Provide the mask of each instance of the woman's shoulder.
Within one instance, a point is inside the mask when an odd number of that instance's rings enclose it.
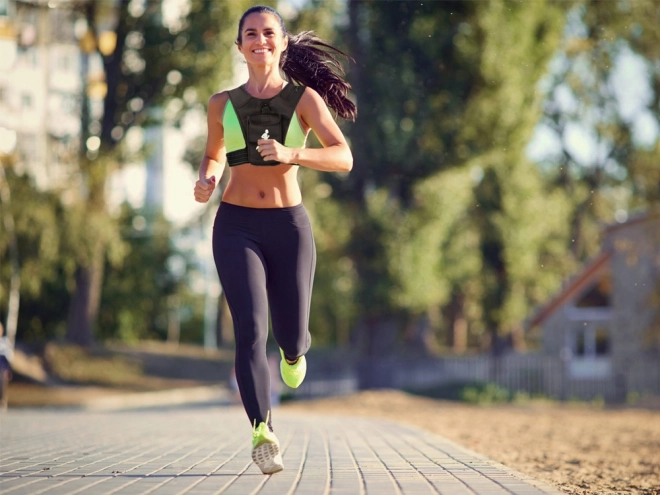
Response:
[[[311,98],[321,98],[321,97],[318,92],[309,86],[303,86],[304,90],[303,93],[302,98],[310,99]]]
[[[224,91],[214,94],[209,98],[207,111],[209,116],[214,116],[213,118],[221,122],[228,99],[229,101],[229,96],[227,91]]]
[[[223,92],[216,93],[211,96],[209,100],[209,107],[214,106],[220,106],[218,105],[224,106],[228,100],[229,98],[229,92],[227,91],[221,91]]]
[[[310,109],[314,108],[318,108],[320,106],[325,106],[325,102],[318,92],[309,86],[305,86],[304,91],[302,95],[300,100],[300,104]]]

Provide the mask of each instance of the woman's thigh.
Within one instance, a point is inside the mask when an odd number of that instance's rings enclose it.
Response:
[[[294,352],[300,355],[307,351],[309,344],[308,321],[316,259],[316,252],[311,227],[302,225],[284,235],[267,254],[267,289],[274,337],[289,357],[293,357]]]
[[[213,252],[219,277],[229,305],[233,320],[237,343],[251,345],[260,340],[260,344],[265,345],[268,329],[268,304],[266,286],[266,271],[264,258],[259,248],[255,242],[247,238],[236,235],[225,235],[221,232],[214,232]]]

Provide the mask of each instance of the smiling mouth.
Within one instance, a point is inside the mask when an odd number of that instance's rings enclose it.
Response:
[[[272,50],[266,49],[256,49],[258,50],[254,50],[253,53],[258,54],[268,53]]]

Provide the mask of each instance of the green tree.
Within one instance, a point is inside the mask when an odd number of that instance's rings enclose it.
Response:
[[[11,202],[7,202],[4,194],[0,206],[3,219],[10,218],[13,225],[13,234],[8,229],[7,221],[0,223],[0,258],[3,262],[0,266],[0,282],[12,281],[14,269],[18,269],[20,281],[21,310],[18,314],[16,339],[21,340],[41,340],[55,335],[59,331],[63,331],[61,325],[66,316],[66,295],[64,290],[52,291],[52,287],[61,286],[63,272],[60,260],[63,256],[63,239],[61,227],[63,219],[63,207],[57,193],[39,190],[31,177],[24,174],[18,174],[10,158],[2,159],[4,187],[11,191]],[[9,292],[5,289],[15,284],[0,283],[0,302],[4,308],[9,302]],[[11,253],[13,240],[15,243],[15,253]]]
[[[180,273],[175,274],[168,270],[168,261],[175,256],[185,263],[185,258],[173,248],[171,240],[172,230],[170,223],[160,215],[151,218],[148,223],[140,210],[135,210],[125,203],[121,209],[119,220],[122,236],[127,245],[127,252],[119,266],[108,266],[105,277],[99,316],[99,336],[104,339],[111,338],[129,342],[148,338],[162,340],[167,336],[167,326],[170,318],[177,318],[170,310],[175,295],[182,291],[184,266],[179,268]]]
[[[352,1],[349,5],[351,54],[358,61],[351,74],[355,86],[361,123],[351,131],[356,170],[338,187],[353,205],[354,230],[351,253],[360,277],[358,296],[376,339],[383,319],[403,317],[404,327],[424,316],[437,330],[454,331],[467,322],[473,332],[488,332],[492,337],[516,329],[530,307],[547,296],[568,268],[554,257],[562,251],[568,203],[560,193],[548,194],[535,167],[525,159],[525,149],[540,115],[541,103],[536,86],[559,42],[565,18],[565,5],[548,2],[494,2],[456,3],[364,2]]]
[[[567,236],[565,225],[569,209],[565,196],[559,191],[549,195],[536,168],[526,158],[525,150],[541,114],[541,101],[537,85],[559,43],[566,13],[563,5],[550,2],[491,2],[478,5],[474,26],[477,31],[476,36],[456,41],[465,53],[471,53],[477,62],[478,91],[474,93],[464,116],[465,122],[459,146],[465,146],[472,151],[466,165],[483,173],[483,177],[475,189],[475,203],[472,217],[480,233],[481,243],[483,294],[481,302],[485,328],[491,336],[491,343],[499,335],[519,330],[521,323],[531,308],[546,298],[569,268],[562,261],[562,242]]]
[[[353,226],[350,254],[358,271],[360,281],[357,296],[363,318],[361,340],[367,353],[377,352],[373,344],[383,332],[382,326],[405,326],[419,315],[419,304],[407,305],[416,298],[411,291],[412,287],[439,288],[424,294],[438,302],[444,284],[428,281],[431,276],[439,283],[435,268],[438,255],[428,245],[439,241],[432,228],[419,230],[420,222],[410,221],[415,202],[413,195],[416,182],[457,165],[456,144],[460,129],[460,116],[464,109],[472,84],[469,68],[457,55],[452,41],[462,23],[471,16],[472,5],[440,2],[368,2],[350,1],[349,6],[349,24],[347,34],[351,55],[356,61],[349,69],[358,105],[358,124],[349,128],[355,166],[348,179],[336,181],[333,186],[349,204]],[[417,285],[414,279],[423,263],[422,259],[432,264],[422,272],[424,282]]]
[[[87,98],[83,106],[81,143],[88,143],[89,137],[98,136],[100,140],[99,150],[82,148],[79,162],[80,180],[86,193],[71,207],[69,225],[78,229],[71,237],[75,266],[74,274],[75,288],[72,296],[67,339],[84,345],[90,343],[101,296],[104,260],[115,255],[115,262],[122,256],[118,222],[108,212],[105,189],[108,178],[122,163],[122,141],[131,126],[159,125],[154,108],[163,107],[171,119],[178,120],[187,107],[197,105],[215,91],[221,80],[226,79],[232,70],[231,47],[234,38],[235,20],[247,2],[211,2],[191,0],[187,11],[177,19],[169,19],[165,23],[161,2],[130,2],[123,0],[115,8],[111,3],[87,1],[81,4],[80,12],[89,27],[89,33],[83,38],[86,54],[98,53],[102,55],[106,91],[102,101],[103,112],[100,120],[91,120]],[[100,21],[115,18],[114,28],[110,35],[100,33]],[[112,47],[104,46],[103,39],[117,40]]]
[[[647,208],[660,200],[660,169],[657,165],[660,154],[660,141],[657,134],[644,136],[642,131],[657,128],[660,115],[660,73],[657,69],[657,62],[660,58],[660,35],[656,27],[660,6],[656,1],[636,1],[608,2],[586,1],[578,3],[570,12],[569,19],[560,48],[554,58],[551,71],[547,76],[545,109],[541,127],[554,136],[561,152],[549,154],[540,160],[547,179],[556,187],[567,191],[572,203],[570,251],[575,261],[581,261],[598,251],[600,242],[600,224],[614,220],[618,209],[620,219],[623,212]],[[588,157],[582,157],[570,140],[579,132],[594,150]],[[621,76],[634,70],[636,78],[633,88],[624,87]]]

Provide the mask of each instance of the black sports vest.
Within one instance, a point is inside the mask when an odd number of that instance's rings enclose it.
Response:
[[[285,142],[286,133],[298,103],[305,90],[305,86],[298,86],[288,83],[277,95],[270,99],[259,99],[251,96],[246,90],[241,87],[229,91],[228,94],[238,118],[247,147],[226,154],[229,167],[245,163],[264,166],[270,166],[279,165],[278,161],[264,161],[260,153],[256,150],[257,142],[263,135],[267,134],[269,139],[274,139],[281,143]]]

